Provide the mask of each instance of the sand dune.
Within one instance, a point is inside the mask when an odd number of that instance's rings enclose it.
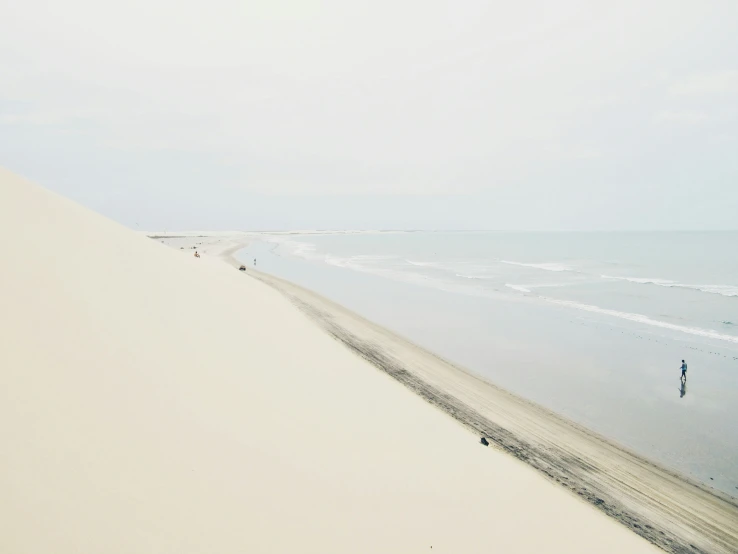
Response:
[[[639,552],[656,548],[512,457],[478,443],[478,437],[331,338],[275,290],[210,257],[194,258],[192,252],[171,249],[0,170],[0,235],[3,239],[0,279],[0,435],[0,551],[9,553],[400,552]]]

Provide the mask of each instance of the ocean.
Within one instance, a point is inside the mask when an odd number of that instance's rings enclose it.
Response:
[[[262,234],[236,256],[251,266],[255,257],[258,269],[303,285],[397,332],[424,347],[513,392],[596,431],[622,445],[719,490],[738,497],[738,236],[738,232],[525,233],[521,232],[377,232]],[[689,366],[686,386],[681,386],[679,365],[684,358]]]

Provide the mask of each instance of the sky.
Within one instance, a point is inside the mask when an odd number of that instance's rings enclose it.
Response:
[[[96,0],[0,0],[0,164],[126,225],[140,230],[415,229],[606,230],[737,229],[738,223],[738,1],[592,1],[298,0],[129,0],[115,3]]]

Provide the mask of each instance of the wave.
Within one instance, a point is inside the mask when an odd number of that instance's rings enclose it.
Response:
[[[382,277],[403,283],[426,287],[453,293],[468,294],[475,294],[475,288],[460,285],[414,271],[404,271],[395,267],[383,265],[382,262],[398,260],[398,256],[386,255],[367,255],[339,256],[318,252],[315,244],[287,239],[282,237],[269,237],[266,241],[275,243],[286,250],[287,254],[307,260],[323,262],[328,265]],[[413,262],[409,260],[403,260],[413,265],[439,267],[433,262]]]
[[[466,274],[454,273],[455,277],[470,279],[487,280],[494,279],[497,277],[495,276],[473,275],[468,275]]]
[[[517,291],[525,293],[529,293],[532,291],[525,287],[526,286],[511,284],[505,284],[505,286]]]
[[[600,275],[603,279],[627,281],[639,284],[651,284],[664,287],[673,288],[682,288],[694,290],[707,293],[730,297],[738,297],[738,286],[732,285],[721,285],[723,284],[711,285],[685,284],[670,280],[664,279],[643,278],[633,277],[621,277],[605,275]]]
[[[573,271],[575,270],[571,267],[562,263],[526,263],[504,260],[500,260],[499,259],[500,263],[511,265],[527,267],[543,270],[557,272]]]
[[[672,285],[676,283],[670,280],[650,278],[626,277],[621,277],[605,275],[601,275],[601,278],[605,279],[618,280],[622,280],[635,283],[644,284],[653,284],[665,286]]]
[[[522,285],[518,284],[505,284],[505,286],[518,291],[523,292],[533,292],[529,289],[548,288],[560,288],[570,286],[577,284],[573,282],[568,282],[564,283],[549,283],[527,284]]]
[[[539,296],[538,298],[552,304],[574,308],[580,310],[614,317],[635,322],[703,337],[731,342],[738,344],[738,336],[722,334],[712,330],[695,327],[690,327],[673,324],[653,319],[645,315],[619,311],[581,303],[573,301],[562,300]]]
[[[265,239],[267,242],[276,243],[278,248],[285,248],[288,252],[289,255],[305,259],[317,259],[323,257],[316,254],[316,245],[312,243],[300,241],[291,240],[281,237],[270,237]]]
[[[738,297],[738,286],[728,285],[697,285],[675,284],[674,287],[686,288],[708,293],[731,297]]]
[[[497,274],[490,274],[489,272],[494,270],[494,266],[482,263],[476,260],[449,261],[445,263],[439,262],[424,262],[405,259],[406,264],[422,268],[426,267],[442,271],[453,275],[454,277],[468,279],[488,280],[496,278]]]
[[[424,287],[451,293],[477,296],[480,292],[478,288],[467,285],[463,285],[414,271],[406,271],[401,269],[385,267],[380,265],[361,263],[361,260],[346,258],[339,258],[327,257],[326,262],[331,265],[347,268],[356,271],[381,277],[402,283]]]
[[[326,235],[381,235],[408,234],[413,233],[413,231],[401,230],[354,230],[308,229],[302,230],[278,231],[242,231],[230,232],[227,234],[243,234],[258,237],[264,240],[269,241],[272,237],[295,236]],[[215,235],[216,233],[209,232],[204,235]]]

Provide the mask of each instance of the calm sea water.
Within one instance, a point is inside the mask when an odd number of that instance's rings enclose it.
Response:
[[[738,253],[738,232],[589,233],[419,232],[393,233],[262,235],[238,256],[246,262],[257,258],[258,268],[311,288],[498,384],[589,427],[641,453],[738,497]],[[681,359],[689,364],[686,388],[679,383]]]

